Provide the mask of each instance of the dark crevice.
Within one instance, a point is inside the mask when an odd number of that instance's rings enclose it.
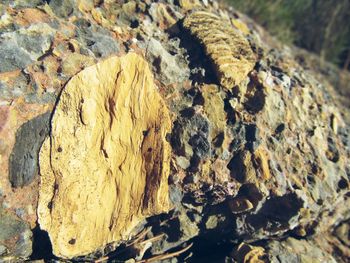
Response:
[[[167,32],[171,38],[180,38],[180,48],[184,48],[187,52],[189,63],[189,67],[191,71],[190,80],[198,83],[213,84],[217,84],[219,83],[214,70],[213,69],[213,64],[209,57],[205,54],[204,49],[200,42],[196,38],[191,35],[189,31],[182,27],[182,22],[181,20],[168,29]],[[201,46],[201,48],[198,47]]]
[[[33,236],[32,240],[33,244],[32,251],[33,251],[31,257],[30,255],[30,260],[43,260],[45,261],[57,258],[53,255],[52,250],[52,246],[47,232],[43,230],[40,229],[39,225],[38,225],[32,230]]]

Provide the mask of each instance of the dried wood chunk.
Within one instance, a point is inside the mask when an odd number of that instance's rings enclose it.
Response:
[[[90,253],[110,242],[127,239],[132,229],[145,217],[169,211],[168,186],[170,147],[165,135],[171,131],[171,123],[168,110],[157,90],[147,63],[143,58],[133,52],[121,57],[113,57],[85,69],[71,79],[64,89],[56,106],[51,123],[51,133],[42,146],[39,159],[41,179],[38,213],[40,226],[47,231],[50,237],[55,255],[66,258],[70,258]]]
[[[206,53],[211,59],[218,78],[221,85],[228,89],[232,88],[246,78],[248,73],[252,70],[255,64],[255,59],[254,54],[247,40],[237,31],[233,27],[230,23],[230,21],[225,21],[214,14],[202,11],[198,11],[190,14],[184,20],[183,25],[193,36],[197,38],[204,47]]]

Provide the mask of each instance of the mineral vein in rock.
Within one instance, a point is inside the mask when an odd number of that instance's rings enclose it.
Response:
[[[204,47],[206,54],[210,57],[213,62],[214,68],[221,85],[230,90],[234,86],[239,84],[242,80],[246,78],[248,73],[254,68],[255,62],[254,54],[247,40],[231,26],[229,21],[224,21],[214,14],[202,11],[198,11],[190,14],[184,19],[183,26],[195,37],[199,40]]]
[[[171,122],[167,108],[157,90],[147,63],[138,54],[130,53],[122,57],[113,57],[87,68],[72,78],[64,89],[56,106],[51,123],[52,128],[50,136],[45,141],[41,149],[39,158],[41,179],[38,215],[41,228],[47,231],[50,237],[55,255],[66,258],[87,254],[111,242],[127,238],[134,226],[147,216],[169,211],[168,188],[167,180],[169,172],[170,146],[164,137],[171,129]]]

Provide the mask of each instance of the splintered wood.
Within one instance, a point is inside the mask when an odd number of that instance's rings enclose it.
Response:
[[[168,182],[170,155],[170,146],[165,137],[171,130],[171,123],[168,110],[157,90],[147,63],[142,57],[134,53],[130,53],[122,57],[113,57],[85,69],[70,80],[64,89],[56,106],[51,123],[51,133],[42,146],[39,157],[41,178],[38,215],[41,228],[47,231],[51,240],[54,254],[59,257],[68,258],[88,254],[112,242],[127,239],[134,227],[146,217],[168,211],[170,207],[168,196]]]
[[[256,59],[248,41],[237,31],[233,27],[230,23],[230,21],[225,21],[214,14],[202,11],[198,11],[190,14],[184,19],[183,25],[203,46],[206,53],[211,59],[218,78],[222,86],[228,89],[232,89],[236,85],[246,78],[248,74],[254,67]]]

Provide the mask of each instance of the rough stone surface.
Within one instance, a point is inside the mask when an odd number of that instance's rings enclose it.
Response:
[[[30,256],[32,252],[32,243],[31,239],[32,233],[28,225],[15,216],[11,214],[0,208],[0,219],[1,217],[0,226],[0,242],[1,240],[0,246],[3,241],[7,241],[0,254],[0,255],[7,254],[7,251],[11,251],[19,257],[24,259]]]
[[[49,4],[55,14],[60,17],[65,18],[72,14],[74,9],[74,5],[73,1],[69,0],[62,0],[64,1],[56,0],[53,0],[49,1]]]
[[[90,22],[83,19],[76,21],[75,23],[78,27],[76,31],[77,33],[77,38],[81,43],[85,44],[94,56],[102,58],[117,52],[120,50],[118,42],[112,37],[110,32],[101,27],[97,25],[91,25]],[[91,55],[91,53],[88,54]],[[56,1],[59,2],[61,1]]]
[[[19,30],[15,32],[7,33],[2,34],[0,38],[1,43],[0,50],[1,57],[0,64],[1,62],[0,72],[12,71],[18,68],[24,68],[37,59],[42,55],[50,48],[51,42],[50,38],[52,37],[54,30],[46,24],[35,24],[24,30]]]
[[[44,142],[40,154],[40,169],[41,179],[38,212],[40,226],[49,233],[55,255],[67,258],[88,254],[111,242],[126,239],[134,227],[145,217],[169,211],[167,178],[169,174],[170,146],[165,137],[171,128],[169,113],[162,99],[158,93],[147,64],[140,56],[131,53],[123,57],[112,57],[79,73],[68,82],[61,95],[52,118],[50,137]]]
[[[0,261],[57,260],[50,250],[51,242],[55,253],[67,261],[90,261],[100,259],[109,261],[222,262],[346,262],[350,261],[349,238],[350,215],[349,114],[350,75],[303,51],[282,45],[249,18],[212,0],[156,1],[101,1],[83,0],[47,1],[12,0],[0,2],[0,224],[5,230],[0,232]],[[45,113],[52,118],[49,136],[39,151]],[[147,131],[147,127],[160,127],[161,136]],[[143,139],[147,140],[142,148],[130,147]],[[146,117],[137,119],[136,104]],[[116,75],[122,60],[125,70]],[[35,167],[40,162],[41,178]],[[125,159],[120,172],[117,166]],[[157,192],[163,201],[157,203]],[[145,178],[163,179],[156,182]],[[150,95],[140,95],[147,89]],[[123,142],[114,138],[124,136]],[[130,128],[131,119],[135,129]]]
[[[317,246],[306,240],[299,240],[291,237],[281,242],[277,242],[273,241],[269,244],[268,249],[270,256],[270,262],[299,262],[303,263],[312,262],[318,263],[325,262],[337,262],[333,256],[328,254]]]
[[[21,187],[30,183],[38,173],[38,156],[39,150],[45,138],[48,134],[49,128],[49,123],[50,113],[46,113],[35,118],[29,121],[24,124],[17,130],[16,135],[16,142],[13,149],[10,159],[9,168],[10,166],[9,174],[10,178],[9,179],[13,187]]]
[[[152,64],[155,70],[159,75],[162,82],[167,85],[175,83],[181,83],[189,77],[189,69],[178,61],[177,56],[173,56],[164,48],[160,42],[153,38],[148,42],[147,51],[147,57]]]
[[[29,65],[32,61],[29,54],[24,50],[18,47],[16,47],[16,43],[12,40],[7,40],[9,41],[3,41],[3,42],[0,49],[1,58],[1,62],[0,60],[1,65],[0,72],[12,71],[18,68],[23,68]]]

